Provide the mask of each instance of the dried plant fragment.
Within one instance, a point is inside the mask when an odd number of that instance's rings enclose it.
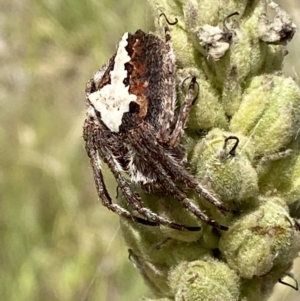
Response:
[[[262,14],[259,20],[259,38],[263,41],[267,43],[278,45],[286,45],[293,37],[296,31],[296,25],[292,22],[292,18],[283,10],[279,6],[279,5],[271,1],[268,6],[276,11],[276,15],[272,23],[269,19],[266,14]]]

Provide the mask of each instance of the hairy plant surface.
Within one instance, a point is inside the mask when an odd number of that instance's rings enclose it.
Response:
[[[219,223],[228,227],[228,231],[219,231],[203,223],[199,232],[179,231],[161,226],[157,229],[122,220],[123,235],[130,249],[130,257],[156,296],[174,300],[229,300],[267,300],[272,293],[274,285],[289,272],[300,249],[299,212],[294,208],[298,206],[300,191],[299,178],[300,138],[298,134],[300,125],[300,89],[292,78],[283,75],[282,68],[287,44],[294,36],[296,27],[289,15],[272,1],[207,1],[201,0],[179,1],[162,1],[148,0],[155,12],[163,12],[171,22],[177,18],[179,23],[170,26],[177,67],[178,93],[180,101],[185,78],[195,76],[199,86],[199,95],[191,111],[183,144],[188,153],[190,168],[204,186],[209,187],[233,213],[225,214],[194,194],[190,193],[196,204]],[[144,205],[170,220],[189,226],[199,225],[199,221],[172,198],[143,193]],[[157,19],[157,30],[161,32],[163,20]]]

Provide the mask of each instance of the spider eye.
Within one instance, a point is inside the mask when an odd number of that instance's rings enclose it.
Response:
[[[129,105],[129,112],[133,114],[135,113],[139,113],[140,107],[138,103],[131,101]]]

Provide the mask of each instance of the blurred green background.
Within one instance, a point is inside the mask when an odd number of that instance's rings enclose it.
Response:
[[[145,293],[146,289],[136,270],[128,260],[127,249],[123,242],[118,226],[118,217],[99,204],[82,138],[82,127],[85,115],[85,83],[108,59],[113,52],[118,41],[125,31],[134,31],[139,28],[147,29],[147,24],[151,22],[151,12],[143,1],[79,0],[0,0],[0,58],[1,62],[0,81],[0,182],[1,200],[0,223],[1,238],[0,299],[5,300],[136,300]],[[111,176],[107,181],[112,186]]]
[[[147,294],[147,288],[128,259],[127,249],[120,234],[117,217],[99,204],[82,138],[82,126],[85,114],[85,83],[108,59],[115,49],[117,43],[123,33],[141,28],[147,31],[152,25],[152,13],[144,0],[0,0],[0,185],[0,233],[1,237],[0,300],[11,301],[44,300],[115,301],[136,300]],[[299,33],[290,46],[289,64],[285,70],[299,81],[296,73],[299,69]],[[295,18],[300,15],[292,1],[285,5]],[[115,192],[112,177],[107,173],[107,180],[113,195]]]

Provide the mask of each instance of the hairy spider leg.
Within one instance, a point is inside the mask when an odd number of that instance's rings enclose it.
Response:
[[[173,123],[175,107],[176,97],[176,77],[175,56],[173,51],[171,39],[171,35],[168,27],[165,25],[165,52],[163,60],[164,64],[164,69],[167,75],[164,82],[164,87],[166,94],[163,100],[163,109],[161,118],[160,122],[161,124],[161,128],[158,134],[159,138],[163,141],[167,141],[169,137],[171,129],[171,124]]]
[[[132,144],[136,149],[138,153],[144,153],[149,163],[152,167],[156,169],[157,173],[156,173],[160,183],[164,188],[174,196],[177,200],[181,202],[186,209],[192,213],[197,217],[203,221],[217,229],[222,230],[228,230],[228,227],[221,225],[217,222],[209,217],[198,208],[185,194],[182,190],[178,188],[176,184],[173,180],[169,172],[166,171],[166,167],[161,164],[161,161],[154,157],[152,152],[145,151],[145,145],[142,145],[133,140]]]
[[[93,139],[93,135],[90,133],[94,130],[90,130],[91,126],[86,120],[84,128],[84,138],[86,142],[86,150],[87,154],[90,159],[90,161],[93,171],[95,184],[98,196],[101,200],[103,206],[123,217],[142,224],[150,226],[159,226],[160,223],[147,220],[140,217],[136,216],[121,206],[113,203],[111,198],[108,192],[104,181],[103,176],[101,169],[101,161],[99,157],[97,148]],[[185,230],[195,231],[200,230],[198,229],[186,229]]]
[[[169,138],[168,144],[170,147],[174,147],[178,145],[182,136],[184,133],[185,128],[186,124],[189,114],[191,108],[195,101],[198,97],[198,91],[195,96],[195,84],[199,85],[198,84],[195,77],[193,77],[189,85],[188,90],[182,105],[180,109],[174,129]]]
[[[208,190],[204,186],[199,183],[197,179],[175,160],[171,155],[167,154],[163,147],[158,143],[154,141],[156,141],[151,135],[150,131],[140,131],[140,136],[141,134],[144,142],[143,148],[148,150],[149,153],[156,153],[157,158],[164,158],[160,162],[169,173],[176,179],[183,182],[188,188],[195,190],[198,195],[206,200],[215,206],[222,211],[231,212],[232,211],[228,208],[221,202]],[[132,144],[134,142],[133,139],[131,139]]]
[[[154,225],[161,225],[178,230],[199,231],[202,227],[191,227],[175,223],[165,218],[158,215],[149,209],[143,206],[140,199],[140,196],[132,191],[129,185],[119,169],[117,168],[117,164],[114,159],[110,152],[106,151],[101,144],[101,140],[99,136],[99,131],[93,133],[98,136],[96,139],[96,148],[98,151],[100,156],[108,166],[116,179],[118,185],[121,190],[123,195],[133,209],[143,216],[151,223],[155,223]],[[130,217],[126,216],[123,214],[122,216],[126,218],[133,219]],[[110,209],[111,209],[110,205],[103,204]],[[136,220],[136,217],[133,218]]]
[[[102,200],[102,204],[106,207],[107,207],[114,212],[126,218],[130,218],[131,220],[131,213],[120,206],[116,204],[113,204],[110,196],[105,185],[102,172],[101,169],[101,161],[97,152],[97,148],[96,148],[94,143],[89,134],[87,134],[86,139],[86,151],[90,159],[92,168],[93,168],[94,178],[95,183],[99,198]]]

